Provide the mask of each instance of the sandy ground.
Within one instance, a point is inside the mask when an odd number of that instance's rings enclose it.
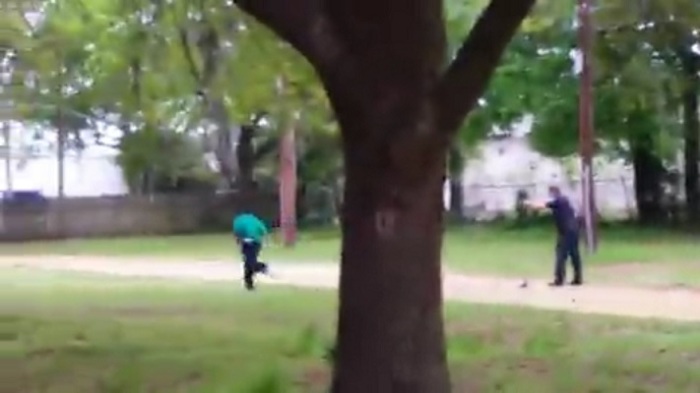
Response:
[[[647,317],[673,320],[700,321],[700,291],[681,288],[660,289],[587,285],[580,287],[549,288],[545,281],[529,280],[526,287],[522,287],[523,280],[492,277],[446,274],[444,280],[444,291],[447,299],[475,303],[504,304],[586,313],[594,313],[636,317]],[[219,281],[241,280],[240,266],[229,262],[196,262],[192,261],[168,262],[144,259],[123,261],[117,258],[83,257],[36,256],[32,257],[0,257],[0,268],[28,268],[114,275],[130,277],[143,277],[190,280]],[[333,289],[338,285],[338,267],[330,264],[303,264],[281,263],[273,266],[273,277],[260,277],[261,285],[288,285],[300,287]]]

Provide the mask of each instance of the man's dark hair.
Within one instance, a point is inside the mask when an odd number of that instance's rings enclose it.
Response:
[[[552,195],[556,196],[560,196],[561,195],[561,191],[559,187],[553,185],[549,187],[549,191]]]

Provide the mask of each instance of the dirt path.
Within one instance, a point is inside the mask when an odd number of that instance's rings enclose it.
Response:
[[[700,321],[700,291],[680,288],[676,289],[657,289],[626,287],[611,287],[591,285],[576,288],[568,287],[554,289],[547,287],[546,282],[530,280],[525,288],[521,288],[522,280],[493,277],[481,277],[447,274],[444,285],[445,297],[451,300],[477,303],[506,304],[585,313],[596,313],[637,317],[651,317],[675,320]],[[220,262],[176,262],[150,261],[146,259],[125,261],[116,258],[47,256],[43,257],[0,257],[0,268],[28,268],[106,274],[123,276],[215,281],[240,279],[240,268],[236,264]],[[274,266],[274,278],[261,278],[262,284],[288,285],[302,287],[333,289],[337,286],[338,267],[330,264],[305,264],[279,263]]]

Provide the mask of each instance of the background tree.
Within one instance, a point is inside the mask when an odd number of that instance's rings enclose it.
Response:
[[[599,39],[597,48],[598,68],[595,83],[595,96],[594,100],[598,151],[609,158],[622,157],[632,164],[635,174],[635,192],[640,220],[646,223],[657,223],[662,217],[662,184],[665,171],[663,161],[669,158],[673,150],[664,148],[669,140],[663,138],[671,115],[664,107],[659,97],[663,97],[667,74],[650,61],[649,52],[643,49],[629,50],[619,47],[618,43]],[[533,86],[543,86],[533,97],[531,113],[535,116],[533,131],[529,136],[534,148],[548,156],[565,157],[578,152],[578,78],[573,71],[570,50],[575,46],[575,32],[566,28],[560,31],[555,42],[539,41],[544,45],[539,51],[547,49],[547,53],[539,54],[536,66],[527,78],[534,82]]]
[[[646,78],[658,79],[659,69],[666,77],[664,94],[657,96],[665,99],[664,106],[674,113],[673,124],[682,124],[684,147],[684,169],[686,201],[686,212],[691,222],[696,222],[700,213],[700,174],[698,168],[700,149],[700,133],[698,99],[700,92],[700,50],[700,38],[697,33],[697,27],[700,23],[700,3],[690,0],[646,1],[617,0],[608,3],[600,9],[598,17],[604,39],[629,52],[638,49],[648,53],[648,63],[652,67],[645,72]],[[679,108],[683,115],[678,117]]]
[[[643,29],[643,21],[623,7],[619,9],[608,3],[597,10],[598,34],[595,50],[596,62],[595,110],[598,152],[609,158],[623,158],[632,164],[635,175],[635,192],[640,220],[645,223],[660,223],[667,217],[663,203],[663,188],[667,173],[672,166],[681,138],[681,127],[689,123],[679,116],[683,78],[679,61],[671,62],[658,42],[664,35],[659,31],[654,31],[653,26]],[[562,158],[576,153],[578,146],[578,78],[573,69],[572,50],[576,48],[576,32],[571,22],[574,16],[572,9],[542,7],[525,29],[526,34],[520,35],[509,47],[504,60],[479,108],[481,116],[473,116],[482,124],[475,124],[478,129],[504,128],[514,120],[529,114],[534,115],[535,122],[529,138],[534,149],[548,156]],[[490,109],[488,102],[498,103]]]
[[[538,49],[541,49],[538,39],[549,34],[564,21],[565,17],[571,14],[575,2],[567,1],[538,1],[530,17],[525,20],[521,33],[510,44],[505,52],[503,60],[497,69],[490,83],[490,88],[482,95],[473,111],[461,127],[449,153],[448,168],[452,216],[462,217],[464,202],[464,192],[461,178],[469,155],[474,155],[478,146],[488,138],[495,135],[494,130],[506,135],[515,123],[524,119],[534,109],[533,100],[544,90],[533,86],[528,77],[540,66]],[[467,33],[480,13],[479,2],[447,2],[447,26],[450,57],[454,56],[461,44],[462,37]]]
[[[138,144],[119,142],[135,133],[160,131],[167,140],[171,133],[186,133],[193,139],[204,139],[204,151],[214,153],[225,188],[253,186],[256,168],[264,157],[276,151],[281,121],[274,120],[287,113],[300,112],[313,124],[328,117],[329,109],[321,88],[312,78],[312,72],[299,56],[229,4],[214,2],[160,2],[154,5],[144,0],[121,4],[99,1],[63,0],[51,4],[44,10],[42,19],[22,50],[22,57],[31,71],[29,77],[33,83],[27,85],[25,75],[14,95],[16,106],[23,109],[24,121],[38,123],[44,127],[57,126],[58,119],[76,145],[106,144],[120,150],[125,156],[142,155],[143,151],[125,152]],[[56,70],[64,70],[63,77],[67,90],[58,94],[56,89],[46,87],[56,85]],[[276,83],[282,72],[289,85],[281,92]],[[159,152],[152,152],[155,161],[138,171],[143,172],[154,165]],[[112,138],[116,127],[120,136]],[[125,171],[134,172],[133,165]]]

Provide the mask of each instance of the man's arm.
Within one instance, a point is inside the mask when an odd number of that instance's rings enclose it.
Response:
[[[269,234],[269,231],[267,227],[263,221],[259,219],[258,218],[257,223],[258,227],[258,230],[261,236],[261,239],[259,240],[263,241]]]
[[[237,222],[235,219],[232,221],[231,230],[232,234],[237,241],[241,240],[240,239],[239,232],[239,227]]]
[[[525,201],[524,203],[526,207],[527,207],[531,209],[540,211],[549,210],[553,209],[554,207],[555,202],[554,201],[550,201],[545,203],[530,201]]]

